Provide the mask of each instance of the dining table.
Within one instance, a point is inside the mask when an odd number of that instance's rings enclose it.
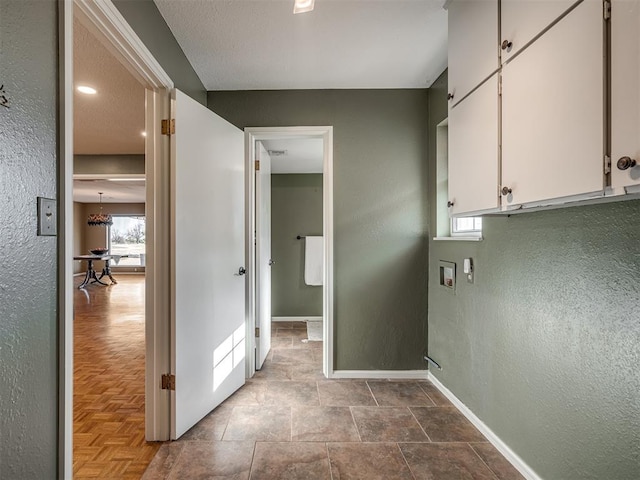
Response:
[[[111,272],[110,263],[114,256],[112,255],[96,255],[93,254],[89,255],[83,255],[73,256],[74,260],[87,261],[87,268],[84,280],[78,287],[80,290],[89,284],[97,283],[104,286],[112,285],[117,283]],[[97,275],[93,263],[95,261],[104,261],[104,265],[100,276]],[[106,276],[110,279],[111,283],[106,283],[101,280]]]

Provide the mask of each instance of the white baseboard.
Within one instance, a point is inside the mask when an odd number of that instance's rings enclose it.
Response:
[[[531,467],[530,467],[514,452],[481,420],[461,401],[436,378],[431,371],[428,371],[428,378],[438,390],[450,400],[454,405],[490,442],[527,480],[542,480]]]
[[[336,370],[331,374],[330,378],[335,379],[420,379],[424,380],[427,379],[427,370],[393,370],[389,371],[381,370]]]
[[[272,317],[272,322],[295,322],[318,321],[322,321],[324,317],[320,316],[284,316],[276,317]]]

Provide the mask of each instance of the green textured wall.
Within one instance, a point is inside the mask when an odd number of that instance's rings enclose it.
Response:
[[[58,147],[57,131],[58,63],[58,2],[51,0],[0,0],[0,80],[10,108],[0,108],[0,478],[10,480],[53,479],[57,477],[58,419],[58,393],[57,236],[37,236],[37,196],[56,199]]]
[[[323,235],[323,178],[322,174],[277,174],[271,176],[271,223],[272,257],[276,262],[272,267],[272,316],[323,316],[322,300],[323,287],[306,285],[304,281],[304,241],[295,238],[299,235]]]
[[[334,179],[335,369],[377,370],[423,369],[421,356],[426,346],[425,337],[427,306],[427,225],[426,166],[427,90],[297,90],[280,91],[208,92],[208,107],[238,127],[330,125],[334,127]]]
[[[145,174],[145,155],[74,155],[74,174]]]
[[[173,81],[176,87],[200,103],[206,106],[206,91],[200,79],[182,50],[155,4],[152,0],[111,0],[154,57]]]
[[[444,369],[432,373],[544,479],[593,479],[628,480],[640,478],[640,283],[640,201],[628,201],[594,206],[583,206],[501,217],[485,217],[483,242],[430,242],[429,353]],[[430,92],[429,139],[435,138],[435,125],[447,116],[446,75],[442,76]],[[439,286],[437,260],[456,261],[458,270],[456,295],[452,295]],[[475,264],[475,284],[467,284],[460,272],[464,257],[472,257]],[[431,147],[429,153],[433,170],[436,151]]]

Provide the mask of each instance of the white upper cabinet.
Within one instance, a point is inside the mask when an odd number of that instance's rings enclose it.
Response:
[[[450,100],[450,106],[454,105],[484,80],[493,74],[499,67],[498,54],[498,0],[453,0],[448,5],[448,51],[449,59],[448,70],[449,94],[454,96]]]
[[[501,0],[501,36],[500,41],[502,60],[503,64],[519,51],[575,4],[581,2],[578,0]]]
[[[604,188],[603,160],[604,156],[604,22],[601,1],[585,0],[538,39],[519,55],[502,67],[502,188],[506,188],[502,208],[518,204],[534,203],[599,192]]]
[[[640,184],[640,0],[614,0],[612,4],[611,19],[611,89],[612,93],[611,106],[612,113],[611,124],[611,151],[612,165],[611,178],[613,190]]]
[[[498,114],[499,110],[498,97],[498,74],[496,73],[461,103],[452,108],[449,114],[449,139],[448,182],[450,211],[452,215],[478,213],[497,210],[499,201],[498,190]]]

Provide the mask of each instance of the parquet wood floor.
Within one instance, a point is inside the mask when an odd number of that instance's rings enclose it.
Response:
[[[98,478],[103,479],[139,479],[156,453],[161,444],[144,441],[144,417],[145,401],[144,391],[145,371],[144,302],[144,275],[116,275],[119,284],[107,287],[92,284],[84,289],[75,289],[74,300],[74,444],[73,461],[74,479]],[[80,283],[83,277],[79,276],[75,278],[75,288]]]

